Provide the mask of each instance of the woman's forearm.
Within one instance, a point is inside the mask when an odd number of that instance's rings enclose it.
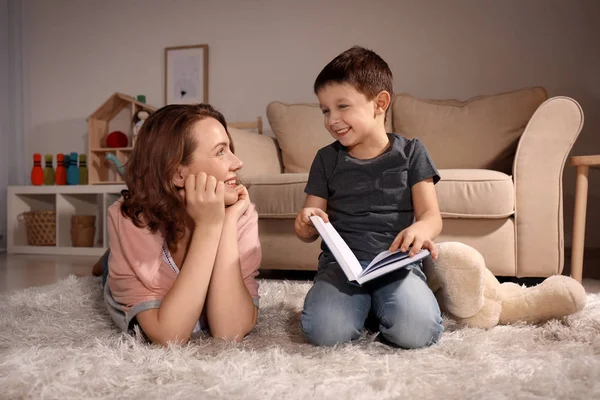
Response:
[[[222,225],[214,226],[200,226],[194,230],[188,252],[179,274],[171,288],[163,300],[156,316],[159,333],[162,342],[170,341],[187,342],[199,318],[205,304],[209,285],[214,266],[221,233]]]
[[[240,265],[237,235],[237,221],[226,219],[224,224],[207,298],[207,312],[208,322],[212,335],[230,340],[240,340],[254,328],[257,316],[257,310],[243,280]]]

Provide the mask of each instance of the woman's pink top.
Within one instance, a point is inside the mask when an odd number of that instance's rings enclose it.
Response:
[[[131,321],[141,311],[160,307],[162,300],[170,289],[179,273],[179,269],[171,256],[163,234],[159,232],[151,233],[149,229],[136,227],[131,220],[123,215],[120,210],[122,198],[108,208],[108,231],[110,255],[108,259],[109,271],[107,282],[105,286],[104,295],[108,310],[118,326],[125,331],[131,329]],[[258,234],[258,215],[252,203],[238,222],[238,245],[241,271],[244,283],[257,308],[259,298],[257,277],[262,255]],[[204,328],[200,320],[194,331]]]

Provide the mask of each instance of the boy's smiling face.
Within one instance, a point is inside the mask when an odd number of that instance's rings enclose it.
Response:
[[[383,123],[385,111],[377,106],[376,99],[368,100],[366,96],[356,90],[352,85],[345,83],[329,83],[316,93],[324,116],[324,124],[329,133],[344,146],[348,148],[350,154],[354,155],[353,150],[362,147],[371,147],[383,138],[387,141],[387,137]]]

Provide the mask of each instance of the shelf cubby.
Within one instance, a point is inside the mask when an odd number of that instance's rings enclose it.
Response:
[[[95,224],[96,229],[93,247],[103,247],[103,236],[98,227],[99,223],[103,218],[104,211],[103,207],[99,207],[102,203],[103,194],[85,193],[87,194],[57,194],[56,203],[57,207],[57,220],[60,227],[65,229],[58,229],[57,245],[60,247],[68,247],[72,246],[71,237],[71,216],[93,215],[97,218]]]
[[[101,256],[108,246],[106,223],[108,207],[121,197],[121,190],[126,189],[124,184],[119,185],[89,185],[57,186],[8,186],[8,193],[7,228],[8,234],[8,253],[21,254],[56,254]],[[26,225],[18,216],[27,211],[56,211],[56,246],[32,246],[27,243],[27,236]],[[72,215],[96,215],[95,230],[94,247],[73,247],[71,239],[71,219]]]
[[[25,246],[28,244],[26,230],[24,229],[25,225],[25,221],[20,217],[23,213],[31,211],[56,211],[55,194],[42,194],[36,195],[28,193],[22,193],[8,198],[8,207],[13,210],[12,213],[14,218],[7,220],[7,228],[8,232],[12,231],[16,233],[13,239],[16,246]]]

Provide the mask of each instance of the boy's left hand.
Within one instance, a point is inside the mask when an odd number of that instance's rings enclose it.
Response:
[[[394,251],[399,248],[403,252],[410,250],[409,256],[411,257],[417,254],[421,249],[425,249],[429,250],[433,259],[437,261],[437,246],[418,225],[413,224],[398,234],[390,246],[389,251]]]
[[[231,216],[236,221],[245,213],[248,208],[250,204],[250,200],[248,192],[245,186],[240,184],[235,188],[238,194],[238,198],[237,202],[226,208],[226,216]]]

